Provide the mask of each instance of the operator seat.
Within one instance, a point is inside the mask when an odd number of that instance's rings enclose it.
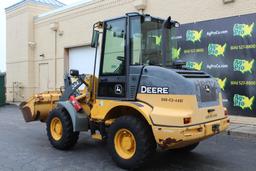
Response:
[[[157,45],[156,42],[156,37],[148,37],[148,38],[145,50],[144,51],[144,55],[145,57],[143,63],[146,63],[150,65],[157,65],[161,64],[162,61],[161,56],[161,49],[160,45]]]

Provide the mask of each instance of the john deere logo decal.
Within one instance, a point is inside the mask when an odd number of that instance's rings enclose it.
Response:
[[[246,72],[252,73],[252,71],[254,63],[254,59],[253,59],[250,61],[245,60],[235,59],[233,63],[234,72],[235,71],[239,71],[244,74]]]
[[[217,79],[218,83],[222,91],[223,90],[224,91],[226,84],[227,78],[222,79],[218,78]]]
[[[187,30],[186,35],[186,41],[190,41],[194,43],[197,41],[200,42],[201,40],[202,35],[203,31],[203,30],[198,31],[196,30]]]
[[[203,62],[198,63],[196,62],[186,62],[186,67],[190,69],[201,70],[202,68]]]
[[[208,47],[208,55],[212,55],[216,57],[223,56],[224,56],[226,47],[227,46],[226,43],[224,45],[216,44],[209,44]]]
[[[254,23],[250,24],[251,25],[247,24],[235,24],[233,28],[233,35],[235,36],[239,36],[243,38],[246,36],[250,36],[251,38],[253,31],[254,27]]]
[[[237,94],[235,94],[233,98],[234,106],[242,108],[243,110],[247,108],[250,108],[248,109],[252,110],[252,108],[254,100],[254,96],[251,97],[251,98]]]
[[[180,58],[180,56],[181,48],[178,49],[174,48],[172,50],[172,58],[175,60]]]

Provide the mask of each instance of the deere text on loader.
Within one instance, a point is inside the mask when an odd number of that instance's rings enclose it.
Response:
[[[166,20],[136,13],[129,13],[125,16],[97,23],[93,27],[93,36],[91,46],[96,49],[94,71],[92,75],[81,74],[76,70],[72,70],[65,76],[64,85],[64,90],[40,93],[35,95],[20,105],[25,121],[29,122],[39,120],[46,123],[48,139],[55,148],[63,150],[69,149],[75,145],[81,131],[90,131],[92,139],[106,140],[110,154],[117,165],[123,168],[130,169],[139,167],[150,158],[158,146],[163,149],[189,152],[195,148],[201,141],[225,130],[229,123],[227,112],[223,106],[221,92],[217,82],[213,77],[202,71],[189,70],[185,66],[183,61],[172,61],[172,50],[175,46],[175,42],[171,39],[172,31],[180,24],[170,18]],[[96,69],[97,47],[101,47],[101,55],[99,71],[99,75],[95,77]],[[98,38],[102,37],[101,46],[98,43]],[[83,84],[84,90],[78,90]]]

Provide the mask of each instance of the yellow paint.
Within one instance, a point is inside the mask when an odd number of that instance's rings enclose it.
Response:
[[[56,107],[56,103],[61,95],[62,94],[58,91],[47,91],[49,92],[45,92],[34,95],[24,102],[22,102],[20,107],[22,110],[23,113],[24,112],[31,117],[32,120],[30,121],[35,121],[33,120],[37,119],[37,113],[40,112],[40,116],[39,120],[42,121],[46,121],[47,118],[49,113],[52,109]],[[29,108],[30,112],[26,111],[23,110],[25,108]]]
[[[105,121],[105,125],[109,126],[113,123],[115,119],[110,119]]]
[[[155,137],[156,142],[162,147],[167,149],[172,148],[178,148],[193,144],[209,137],[214,135],[216,134],[212,131],[212,127],[215,123],[220,125],[220,132],[223,132],[228,127],[229,123],[227,118],[225,118],[219,120],[203,124],[201,124],[194,126],[184,127],[180,128],[176,127],[164,127],[154,126],[152,127],[153,133]],[[177,142],[173,142],[166,145],[164,143],[165,140],[170,138],[173,139]]]
[[[176,148],[200,141],[201,140],[210,136],[214,135],[211,131],[211,127],[213,123],[220,125],[220,131],[223,131],[228,125],[224,110],[222,103],[222,97],[219,93],[219,105],[203,108],[199,108],[196,96],[194,95],[182,95],[160,94],[137,94],[137,101],[123,101],[113,100],[97,99],[92,103],[92,107],[88,107],[87,102],[92,102],[92,101],[83,96],[77,97],[83,108],[89,115],[90,119],[93,121],[104,121],[106,125],[110,125],[114,122],[116,118],[110,118],[108,115],[112,109],[121,107],[126,108],[132,108],[141,114],[152,128],[155,139],[157,143],[163,146],[166,139],[168,138],[177,142],[166,145],[171,148]],[[119,155],[125,159],[131,158],[134,154],[136,150],[136,145],[134,135],[128,130],[124,129],[120,129],[115,136],[115,147]],[[35,98],[29,104],[38,109],[46,110],[45,107],[53,107],[55,103],[52,101],[57,99],[57,94],[53,96],[49,93],[48,95],[44,95],[45,99],[39,99],[35,104]],[[62,135],[62,125],[59,118],[53,118],[50,129],[53,139],[57,141],[61,139]],[[102,140],[101,134],[94,134],[91,138]],[[184,125],[183,120],[189,117],[191,118],[191,123]],[[117,113],[117,115],[122,114],[132,114],[125,109],[121,113]],[[214,109],[214,111],[209,113],[208,109]],[[90,91],[83,92],[87,94],[91,92]],[[251,102],[250,98],[246,104]]]
[[[134,109],[138,111],[148,122],[151,126],[151,121],[149,115],[151,113],[152,109],[150,106],[142,102],[121,101],[115,100],[109,100],[97,99],[91,111],[91,118],[94,120],[105,120],[107,116],[107,115],[111,110],[112,109],[116,107],[129,107]]]
[[[102,137],[100,133],[94,133],[96,134],[92,134],[91,137],[96,140],[102,140]]]
[[[115,135],[114,139],[115,149],[117,153],[121,158],[125,159],[129,159],[133,157],[136,151],[136,141],[134,136],[133,133],[128,130],[129,129],[122,129],[118,130]]]
[[[37,118],[37,113],[40,113],[39,120],[43,122],[46,121],[50,111],[56,107],[56,103],[58,102],[61,95],[61,91],[46,91],[48,92],[39,93],[31,97],[27,100],[23,102],[22,102],[20,107],[25,115],[29,115],[29,119],[30,117],[32,119],[28,122],[36,120]],[[91,113],[90,111],[91,109],[88,104],[94,105],[93,104],[95,100],[95,95],[91,95],[91,92],[93,88],[92,86],[93,80],[93,76],[87,74],[84,81],[90,86],[81,91],[81,95],[75,98],[80,102],[80,103],[83,108],[84,111],[89,114]],[[96,86],[98,81],[96,77],[95,78],[95,83],[94,90],[96,90],[98,86]],[[28,108],[29,108],[29,112],[23,109]],[[77,79],[73,79],[74,82]]]
[[[150,116],[152,120],[152,128],[153,132],[156,142],[165,148],[178,148],[201,141],[201,140],[213,135],[212,128],[212,124],[220,124],[220,131],[224,131],[228,126],[228,120],[224,112],[224,108],[222,104],[222,97],[219,93],[219,105],[203,108],[199,108],[197,101],[196,96],[192,95],[168,95],[138,94],[137,99],[143,101],[145,101],[152,106],[154,106]],[[191,116],[191,123],[184,126],[183,119]],[[166,145],[164,144],[165,140],[174,142]],[[214,109],[214,112],[208,112],[209,109]]]
[[[52,138],[56,141],[59,141],[62,137],[63,127],[61,121],[58,117],[54,117],[51,121],[50,126],[50,130]]]
[[[150,114],[153,124],[157,125],[174,126],[184,126],[183,118],[187,117],[191,117],[191,123],[187,126],[207,122],[225,117],[224,109],[222,103],[222,98],[220,93],[219,96],[219,106],[214,106],[203,108],[199,108],[198,105],[196,96],[192,95],[178,95],[144,94],[138,94],[137,99],[146,102],[152,106],[154,106],[152,111]],[[208,113],[208,109],[213,109],[216,110],[212,113]]]

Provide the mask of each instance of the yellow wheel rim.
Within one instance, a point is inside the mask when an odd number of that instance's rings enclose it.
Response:
[[[50,128],[51,134],[53,139],[57,141],[61,139],[62,135],[63,128],[62,125],[61,121],[58,117],[54,117],[51,121]]]
[[[128,130],[123,128],[123,129],[118,130],[114,137],[115,149],[119,156],[123,158],[124,159],[128,159],[132,158],[136,151],[136,141],[134,136],[133,133]]]

